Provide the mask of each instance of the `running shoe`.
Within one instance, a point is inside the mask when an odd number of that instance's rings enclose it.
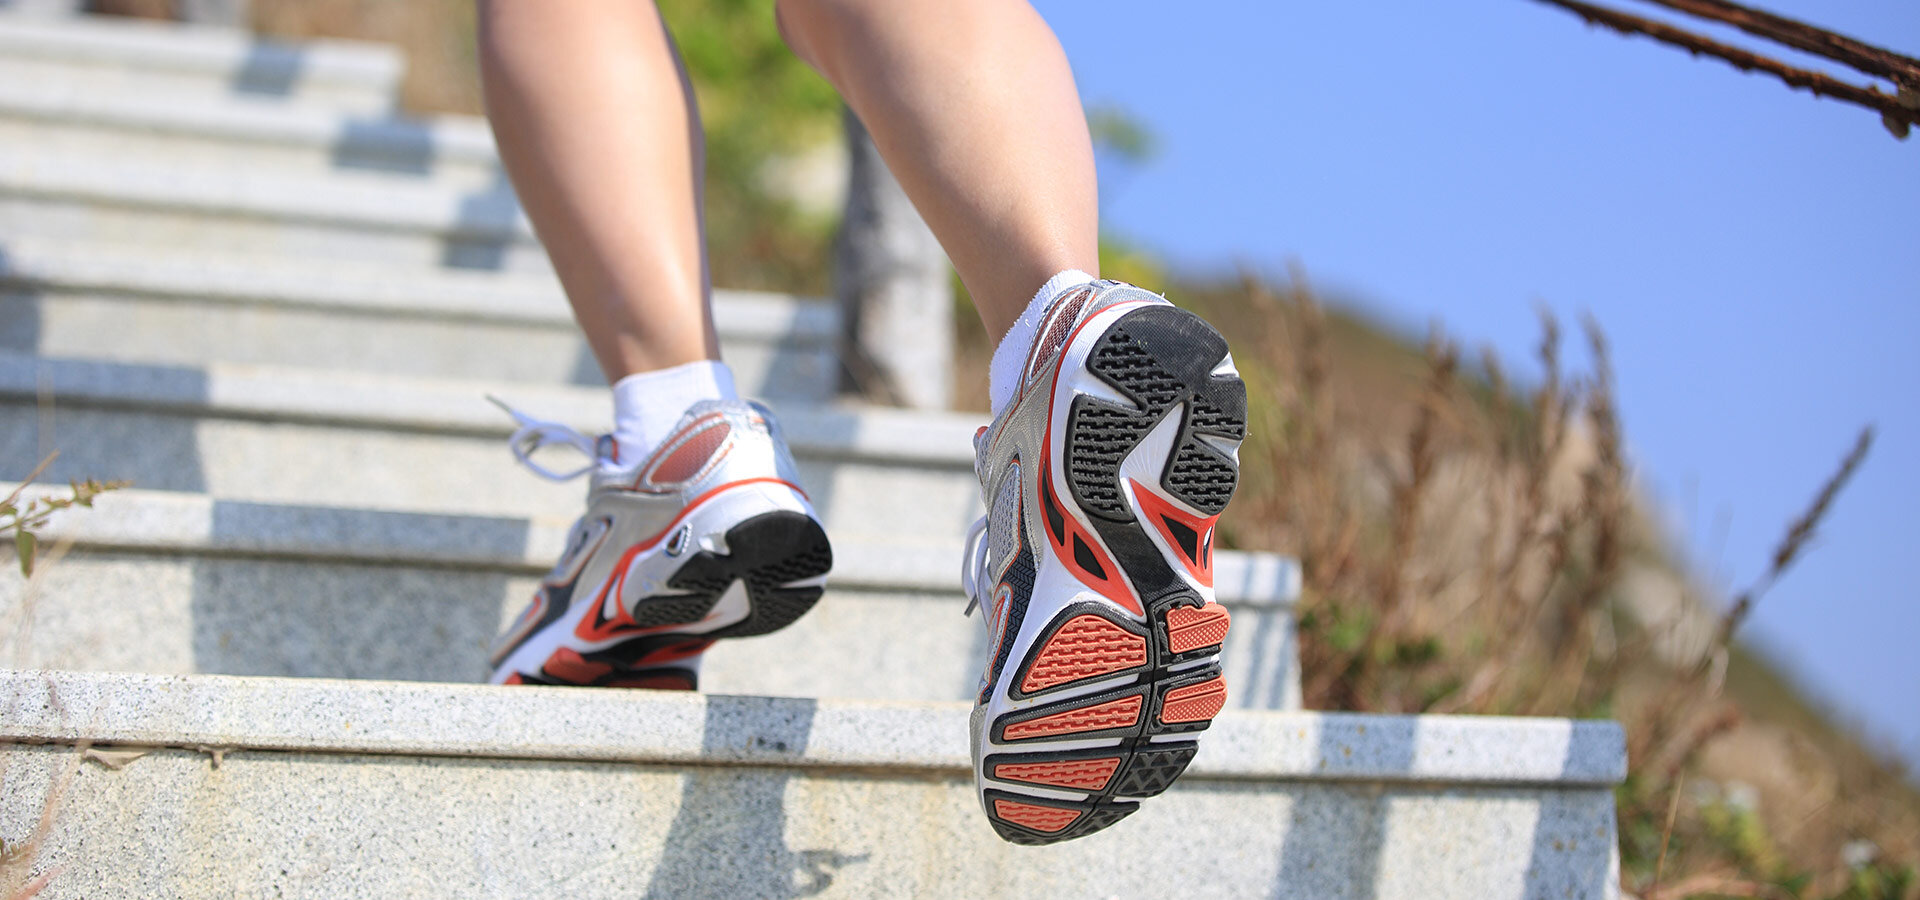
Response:
[[[801,487],[794,464],[771,413],[758,403],[706,401],[690,408],[656,452],[632,465],[621,465],[612,436],[588,437],[564,425],[534,419],[500,403],[521,426],[509,441],[517,458],[538,473],[558,481],[591,473],[586,512],[572,527],[567,547],[526,608],[494,643],[490,656],[493,683],[585,685],[697,690],[699,657],[716,639],[766,634],[788,625],[809,610],[820,597],[833,559],[826,534]],[[589,456],[589,465],[573,472],[554,472],[534,460],[535,452],[551,443],[574,447]]]
[[[976,465],[988,514],[970,532],[963,578],[972,608],[982,607],[989,632],[989,658],[971,719],[972,758],[982,807],[1000,837],[1017,844],[1044,844],[1080,837],[1111,825],[1172,784],[1196,752],[1195,737],[1223,707],[1227,693],[1218,658],[1230,616],[1213,598],[1211,544],[1215,523],[1237,486],[1237,448],[1245,434],[1245,390],[1222,336],[1198,317],[1137,286],[1096,281],[1062,296],[1042,322],[1016,397],[999,417],[975,436]]]

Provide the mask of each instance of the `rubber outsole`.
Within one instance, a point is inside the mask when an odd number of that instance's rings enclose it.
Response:
[[[520,673],[519,683],[697,690],[697,679],[690,669],[671,664],[707,650],[715,640],[762,635],[787,626],[810,610],[824,593],[820,585],[789,587],[790,583],[824,576],[832,568],[832,548],[820,523],[805,513],[781,510],[744,519],[726,532],[726,553],[704,551],[691,555],[667,583],[675,593],[640,599],[632,613],[635,624],[651,629],[694,624],[702,621],[737,580],[744,583],[749,612],[740,622],[709,632],[693,634],[668,631],[644,635],[584,654],[564,647],[551,654],[537,674]]]
[[[1158,488],[1209,519],[1224,509],[1237,483],[1237,462],[1220,445],[1245,438],[1245,384],[1234,374],[1214,374],[1227,355],[1226,340],[1196,315],[1173,307],[1153,306],[1125,313],[1101,334],[1087,358],[1086,369],[1135,404],[1131,406],[1081,394],[1070,407],[1061,463],[1073,501],[1083,510],[1146,608],[1145,626],[1097,600],[1073,604],[1055,613],[1025,655],[1000,675],[1011,698],[1042,702],[992,720],[987,737],[1010,750],[988,754],[982,762],[983,798],[989,820],[1001,837],[1015,844],[1045,844],[1072,839],[1106,828],[1137,809],[1137,800],[1160,794],[1184,771],[1198,747],[1185,736],[1205,729],[1226,701],[1226,685],[1216,658],[1231,623],[1227,610],[1203,599],[1149,535],[1120,472],[1123,461],[1170,414],[1180,415],[1179,430],[1157,482]],[[1180,542],[1189,559],[1210,559],[1210,529],[1192,536],[1193,549]],[[1022,785],[1086,793],[1080,800],[1021,793]],[[1119,739],[1105,746],[1047,750],[1049,742]]]

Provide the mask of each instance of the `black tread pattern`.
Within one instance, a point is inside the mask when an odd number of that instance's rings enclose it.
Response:
[[[1169,306],[1155,306],[1125,314],[1103,334],[1085,363],[1090,371],[1134,402],[1134,409],[1093,397],[1077,397],[1070,411],[1066,467],[1073,495],[1090,514],[1121,522],[1133,521],[1119,483],[1118,465],[1174,405],[1184,405],[1184,418],[1176,447],[1161,477],[1163,488],[1209,516],[1223,511],[1237,484],[1237,464],[1198,436],[1207,435],[1237,442],[1245,437],[1246,404],[1244,383],[1234,375],[1213,376],[1212,370],[1227,354],[1227,342],[1212,327],[1190,312]]]
[[[827,536],[818,522],[804,513],[786,511],[763,514],[743,521],[727,532],[728,560],[737,577],[745,582],[751,611],[745,620],[709,634],[716,639],[762,635],[785,627],[810,610],[824,593],[822,586],[786,587],[790,582],[824,575],[832,568],[832,552]]]
[[[1136,751],[1124,770],[1117,777],[1114,793],[1120,796],[1141,798],[1154,796],[1166,790],[1185,769],[1197,751],[1197,744],[1159,745],[1166,748]]]

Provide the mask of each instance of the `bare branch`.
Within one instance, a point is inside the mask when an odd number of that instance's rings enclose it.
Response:
[[[1910,57],[1783,16],[1723,0],[1644,0],[1660,6],[1730,25],[1748,33],[1798,50],[1845,64],[1863,73],[1887,79],[1914,90],[1920,90],[1920,61]]]
[[[1771,74],[1789,86],[1880,112],[1884,123],[1897,137],[1904,138],[1911,126],[1920,122],[1920,112],[1905,99],[1884,93],[1875,88],[1856,85],[1819,72],[1794,67],[1747,50],[1709,39],[1677,27],[1575,0],[1536,0],[1574,13],[1589,23],[1604,26],[1625,35],[1639,34],[1686,50],[1695,55],[1706,55],[1722,60],[1742,71]],[[1908,97],[1920,92],[1909,90]]]

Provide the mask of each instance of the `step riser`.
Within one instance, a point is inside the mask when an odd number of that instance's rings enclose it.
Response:
[[[485,189],[501,183],[504,177],[497,159],[466,154],[439,154],[433,150],[431,133],[422,132],[417,141],[403,143],[356,139],[351,118],[340,133],[324,141],[273,141],[206,133],[146,130],[106,123],[52,120],[0,107],[0,142],[33,147],[38,151],[101,159],[136,154],[145,162],[200,167],[256,167],[321,178],[337,172],[384,173],[416,178],[450,189],[469,191]],[[384,121],[367,115],[365,129],[381,127]]]
[[[500,217],[492,211],[446,222],[470,221],[475,230],[428,230],[411,227],[380,228],[361,221],[294,220],[254,218],[231,212],[104,204],[86,200],[0,194],[0,234],[49,240],[103,242],[164,247],[171,251],[349,260],[361,264],[382,264],[407,267],[474,269],[543,275],[552,272],[542,247],[525,237],[508,238],[494,226]],[[489,195],[475,194],[477,209],[498,210],[501,201]]]
[[[0,350],[127,362],[190,365],[227,362],[480,380],[605,386],[605,379],[577,328],[570,321],[547,326],[515,322],[371,314],[230,303],[201,303],[178,299],[91,295],[31,295],[0,290]],[[722,350],[742,391],[778,401],[826,404],[836,395],[836,364],[831,345],[813,340],[772,341],[722,335]]]
[[[254,751],[229,754],[214,771],[205,753],[162,749],[115,772],[88,762],[59,790],[77,755],[70,747],[7,748],[0,831],[11,845],[31,832],[48,792],[60,795],[62,814],[41,858],[63,868],[39,897],[143,896],[216,897],[282,895],[316,897],[538,896],[565,882],[569,897],[694,896],[739,897],[800,892],[826,897],[933,896],[1150,896],[1503,900],[1542,897],[1606,900],[1616,897],[1613,797],[1606,788],[1429,788],[1359,784],[1210,781],[1191,775],[1112,830],[1042,851],[1002,844],[983,823],[971,783],[956,776],[853,775],[768,767],[643,766]]]
[[[38,460],[50,448],[62,453],[42,480],[56,484],[72,479],[128,479],[144,489],[202,493],[233,500],[394,509],[428,509],[448,513],[570,520],[582,511],[583,483],[550,483],[517,466],[501,438],[188,417],[145,412],[60,406],[56,397],[50,424],[44,411],[21,399],[0,399],[0,460]],[[970,471],[819,457],[800,450],[802,484],[834,534],[953,540],[980,515],[977,482]]]
[[[533,594],[538,578],[493,572],[346,563],[209,557],[190,558],[78,551],[50,566],[25,619],[23,649],[1,642],[0,662],[32,668],[184,674],[257,675],[456,682],[485,681],[487,645]],[[796,624],[768,636],[724,642],[706,656],[701,688],[718,693],[940,701],[972,700],[985,661],[986,637],[979,619],[961,616],[965,601],[955,592],[899,592],[835,588]],[[1237,605],[1222,660],[1231,686],[1231,709],[1298,709],[1299,686],[1290,607]],[[13,621],[21,608],[23,581],[13,572],[0,574],[0,621]]]
[[[154,94],[176,93],[198,99],[230,99],[247,102],[292,103],[327,110],[371,115],[385,113],[393,108],[396,83],[381,85],[346,83],[297,77],[266,71],[250,74],[240,68],[217,71],[187,71],[82,59],[63,60],[13,57],[0,52],[0,80],[15,83],[59,83],[65,90]]]

